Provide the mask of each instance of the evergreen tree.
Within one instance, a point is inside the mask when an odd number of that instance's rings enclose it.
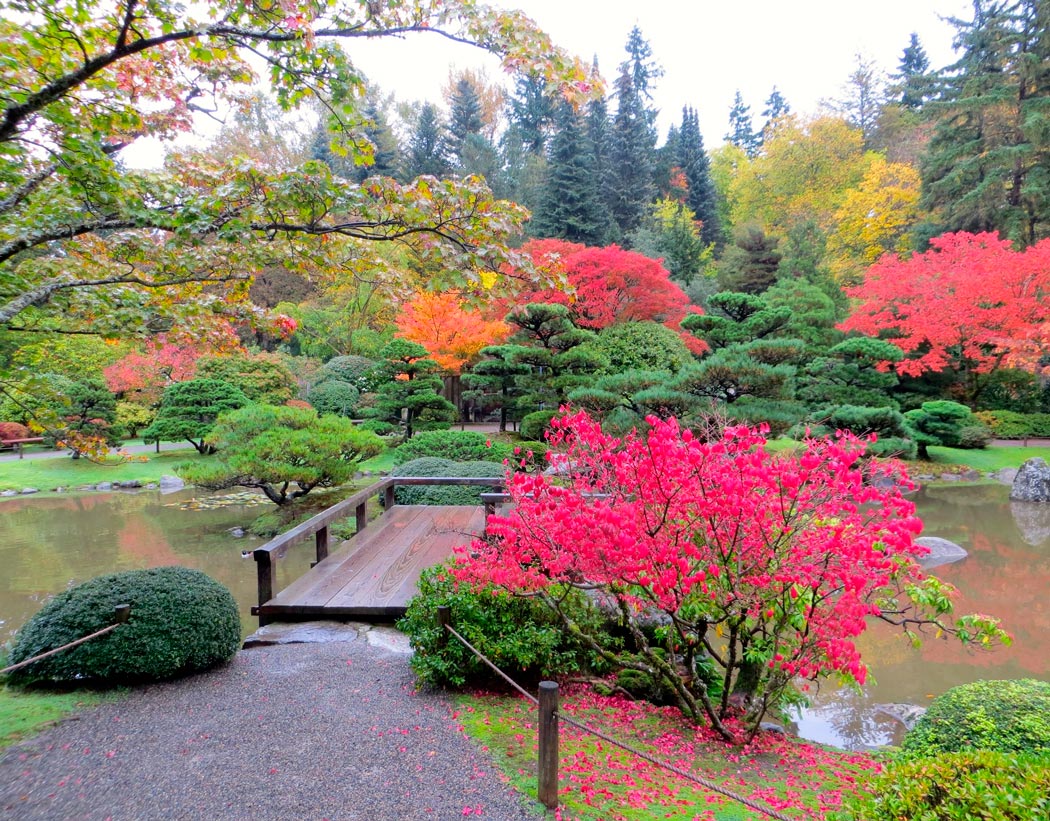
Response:
[[[761,227],[755,224],[748,224],[737,230],[733,245],[728,247],[718,264],[718,281],[723,290],[753,294],[761,294],[776,281],[781,255],[777,249],[778,240],[765,234]]]
[[[464,175],[475,173],[488,177],[492,175],[498,164],[495,149],[482,133],[484,125],[481,100],[475,85],[467,77],[461,77],[454,86],[451,97],[448,146],[457,170]]]
[[[569,104],[562,102],[557,113],[556,130],[551,145],[547,179],[539,209],[535,216],[535,231],[538,236],[563,239],[588,245],[600,245],[606,233],[606,222],[591,158],[580,117]]]
[[[427,101],[421,108],[416,126],[410,138],[408,149],[405,159],[405,176],[410,179],[426,174],[441,177],[450,173],[451,166],[447,136],[437,108]]]
[[[516,128],[517,134],[526,151],[534,155],[540,156],[544,154],[554,120],[556,101],[549,94],[544,80],[536,74],[516,79],[514,92],[509,97],[509,118],[512,128]]]
[[[909,44],[904,50],[898,65],[898,72],[891,78],[896,81],[893,90],[899,97],[900,105],[904,108],[915,111],[921,109],[933,93],[933,81],[929,74],[929,60],[916,33],[911,33]]]
[[[389,124],[379,92],[374,87],[369,87],[361,111],[363,119],[357,132],[348,135],[332,134],[328,129],[328,120],[321,116],[310,143],[310,157],[325,162],[335,175],[359,183],[370,176],[397,176],[400,169],[400,148],[396,137]],[[372,163],[367,165],[356,165],[351,157],[355,152],[352,148],[348,155],[343,156],[332,150],[333,139],[337,143],[341,141],[360,145],[363,139],[371,145]]]
[[[761,114],[765,119],[765,123],[761,131],[760,139],[764,142],[772,131],[777,120],[790,114],[791,110],[790,106],[780,91],[774,86]]]
[[[621,235],[625,236],[639,226],[655,193],[653,170],[655,155],[655,141],[646,109],[634,83],[632,65],[625,61],[616,82],[617,112],[612,125],[608,171],[605,194],[606,203]]]
[[[671,197],[681,200],[686,196],[686,184],[679,163],[679,155],[680,135],[678,125],[672,124],[669,128],[665,142],[655,151],[654,168],[654,184],[658,197]]]
[[[619,239],[616,235],[617,229],[606,205],[606,194],[610,185],[611,145],[611,130],[607,99],[603,96],[590,102],[587,109],[585,124],[586,137],[590,149],[593,175],[602,204],[603,238],[598,244],[604,245]],[[599,71],[596,58],[593,67],[595,75]]]
[[[373,418],[393,424],[404,424],[406,441],[417,431],[447,428],[457,414],[455,406],[441,395],[442,383],[437,363],[427,357],[427,351],[422,345],[396,337],[380,351],[381,368],[386,380],[378,391],[374,405],[367,413]]]
[[[937,115],[937,124],[922,165],[924,206],[933,210],[944,231],[996,231],[1025,246],[1047,236],[1050,211],[1050,72],[1050,5],[1043,0],[1013,0],[1009,3],[975,0],[973,21],[951,20],[960,32],[957,41],[964,50],[960,60],[941,74],[941,98],[926,107]]]
[[[626,48],[633,86],[645,112],[654,146],[657,138],[656,125],[657,110],[652,108],[653,94],[653,82],[663,76],[663,70],[653,58],[651,47],[636,24],[629,34]]]
[[[685,106],[677,141],[677,164],[684,176],[688,187],[685,203],[701,223],[701,237],[704,243],[719,246],[723,243],[722,229],[718,213],[717,193],[710,174],[710,162],[704,147],[696,110]]]
[[[530,372],[529,366],[515,360],[526,351],[522,346],[508,344],[483,348],[480,352],[482,359],[473,366],[470,372],[463,375],[462,380],[469,390],[464,393],[464,398],[475,400],[486,406],[494,402],[500,409],[500,432],[505,432],[509,418],[520,419],[521,413],[516,405],[524,390],[518,383],[519,379]]]
[[[729,131],[725,136],[726,141],[742,149],[749,158],[755,158],[761,146],[761,136],[754,131],[750,107],[744,104],[740,91],[738,90],[735,95],[733,104],[729,116]]]

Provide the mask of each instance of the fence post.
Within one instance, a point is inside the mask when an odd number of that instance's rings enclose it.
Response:
[[[549,809],[556,809],[558,802],[558,774],[559,748],[557,712],[558,706],[558,683],[550,681],[542,681],[539,685],[538,766],[538,798]]]
[[[315,536],[315,545],[316,561],[312,566],[324,560],[329,554],[329,531],[328,526],[324,526],[316,531]]]
[[[448,639],[448,632],[447,627],[451,625],[451,611],[449,606],[438,606],[437,611],[437,619],[440,630],[439,642],[439,646],[444,647]]]

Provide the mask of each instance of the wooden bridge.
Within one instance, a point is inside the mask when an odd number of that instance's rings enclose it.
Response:
[[[258,578],[258,606],[251,608],[262,626],[275,621],[299,621],[321,619],[393,620],[403,615],[423,569],[446,560],[457,546],[484,532],[486,518],[503,494],[483,493],[484,506],[396,505],[395,490],[397,486],[446,485],[503,486],[503,478],[398,477],[385,479],[357,493],[254,550]],[[309,571],[282,591],[274,591],[276,563],[293,544],[314,535],[316,560]],[[329,526],[352,515],[356,520],[356,534],[330,553]],[[369,524],[368,503],[378,496],[384,500],[384,513]]]

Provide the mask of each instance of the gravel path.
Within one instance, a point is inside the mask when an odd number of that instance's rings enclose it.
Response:
[[[540,813],[504,784],[486,756],[459,729],[446,696],[416,693],[407,655],[375,646],[362,635],[354,640],[334,643],[273,645],[243,650],[227,667],[180,681],[135,689],[128,698],[98,706],[0,754],[0,818],[118,821],[145,819],[393,821],[476,817],[504,820],[536,818]]]

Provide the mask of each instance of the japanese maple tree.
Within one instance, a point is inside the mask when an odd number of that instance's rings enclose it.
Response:
[[[134,395],[150,404],[156,403],[167,385],[192,379],[195,373],[197,360],[202,354],[201,350],[192,345],[171,343],[160,337],[149,343],[143,351],[132,352],[103,370],[103,376],[110,391],[119,395]]]
[[[835,673],[863,684],[867,671],[854,640],[865,630],[868,617],[882,618],[909,631],[927,624],[966,641],[991,642],[1004,636],[992,618],[968,615],[950,623],[951,587],[923,574],[916,560],[926,551],[913,542],[922,527],[903,491],[912,487],[898,463],[862,461],[865,442],[846,433],[833,440],[808,441],[800,455],[767,453],[762,431],[739,425],[701,439],[672,419],[648,418],[649,430],[620,439],[606,434],[586,413],[565,413],[553,421],[550,441],[559,475],[508,473],[507,487],[515,505],[507,516],[489,519],[488,536],[459,551],[456,574],[461,583],[492,584],[516,594],[536,597],[560,615],[567,628],[609,662],[657,677],[674,695],[684,712],[696,721],[704,716],[725,739],[736,741],[728,716],[743,708],[745,734],[753,737],[765,712],[783,701],[792,685]],[[567,587],[590,591],[594,604],[617,617],[633,644],[628,653],[606,644],[565,604]],[[658,624],[655,641],[641,627]]]
[[[933,238],[930,251],[903,259],[888,255],[867,270],[863,283],[846,291],[856,304],[851,315],[838,327],[843,330],[890,339],[906,356],[891,366],[900,374],[916,376],[932,372],[955,371],[963,379],[966,397],[971,400],[979,394],[982,384],[981,376],[1003,365],[1030,366],[1038,358],[1050,312],[1046,296],[1050,281],[1050,240],[1044,240],[1021,251],[1013,250],[1010,242],[993,233],[974,234],[961,232]]]
[[[620,322],[651,320],[677,330],[680,320],[690,312],[689,299],[660,262],[635,252],[612,245],[601,248],[589,247],[561,240],[532,240],[521,249],[530,255],[537,267],[563,277],[569,287],[569,291],[547,289],[524,294],[517,302],[550,302],[568,305],[574,322],[580,327],[598,330]],[[695,345],[696,339],[688,338],[687,343]]]
[[[466,309],[457,295],[451,292],[438,293],[420,292],[403,305],[396,319],[397,335],[423,346],[431,357],[443,370],[459,375],[465,364],[476,358],[481,350],[487,346],[501,344],[512,331],[504,322],[488,320],[480,312]]]

